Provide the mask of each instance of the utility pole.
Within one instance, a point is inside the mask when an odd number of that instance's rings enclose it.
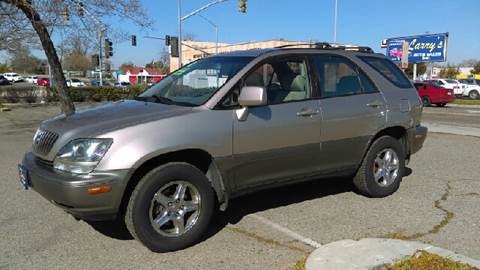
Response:
[[[335,0],[334,18],[334,33],[333,42],[336,43],[337,35],[337,21],[338,5],[338,0]]]
[[[103,52],[102,45],[103,34],[102,30],[99,30],[99,65],[99,86],[103,86],[103,77],[102,72],[103,74],[102,68],[103,70],[102,59],[102,50]]]

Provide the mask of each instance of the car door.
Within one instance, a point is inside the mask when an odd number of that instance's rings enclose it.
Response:
[[[270,59],[255,68],[245,77],[243,86],[261,86],[267,89],[268,104],[264,106],[250,107],[248,116],[245,121],[234,120],[233,129],[233,153],[236,166],[232,172],[238,190],[271,182],[287,180],[293,177],[299,177],[316,171],[320,152],[320,115],[317,101],[311,99],[312,93],[311,81],[306,58],[301,56],[284,59]]]
[[[378,90],[370,78],[353,62],[345,57],[337,55],[317,55],[313,57],[320,91],[320,106],[323,117],[321,127],[321,143],[322,147],[320,165],[323,172],[333,172],[340,171],[349,172],[349,169],[356,169],[362,158],[369,141],[386,123],[386,109],[384,97]]]

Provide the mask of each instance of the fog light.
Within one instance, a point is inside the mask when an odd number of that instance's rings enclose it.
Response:
[[[90,188],[87,190],[87,192],[92,195],[97,194],[110,192],[112,189],[112,187],[110,186],[98,186],[100,187],[96,187]]]

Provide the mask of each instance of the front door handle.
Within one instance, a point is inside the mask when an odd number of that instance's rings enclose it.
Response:
[[[300,117],[308,117],[318,114],[318,111],[317,111],[313,109],[302,109],[301,111],[297,112],[297,114],[296,115]]]
[[[373,100],[375,101],[372,101],[366,104],[366,106],[374,108],[377,108],[383,105],[383,102],[382,102],[378,100]]]

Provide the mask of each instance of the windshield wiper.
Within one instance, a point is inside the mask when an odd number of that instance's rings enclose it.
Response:
[[[170,105],[176,105],[194,107],[198,105],[196,104],[185,102],[175,101],[169,98],[161,96],[155,95],[153,95],[149,97],[136,97],[135,99],[137,100],[151,102],[160,103]]]

